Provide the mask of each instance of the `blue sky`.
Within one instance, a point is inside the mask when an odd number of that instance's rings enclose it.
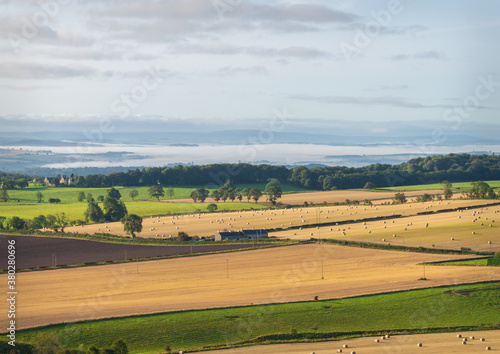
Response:
[[[262,1],[252,0],[111,1],[49,0],[42,5],[36,0],[0,0],[0,120],[36,122],[101,122],[107,115],[126,126],[127,121],[184,122],[197,125],[225,124],[233,129],[246,129],[269,121],[279,112],[288,111],[296,131],[301,125],[324,133],[335,130],[343,122],[371,122],[374,134],[383,133],[387,122],[405,122],[425,126],[446,126],[457,131],[472,123],[484,124],[488,131],[498,126],[500,80],[498,39],[500,35],[500,2],[491,0],[465,1],[373,1]],[[460,117],[448,111],[462,107],[467,104],[467,112]]]

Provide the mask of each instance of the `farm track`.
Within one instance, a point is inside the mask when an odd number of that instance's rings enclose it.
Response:
[[[309,244],[233,253],[123,264],[23,273],[17,275],[18,304],[17,323],[19,329],[58,323],[161,312],[258,304],[312,300],[316,295],[321,299],[335,298],[455,284],[500,280],[500,273],[493,268],[443,266],[426,268],[427,281],[418,280],[422,275],[422,254],[325,245]],[[471,257],[427,254],[424,259],[429,262],[452,259],[466,259]],[[7,302],[1,304],[0,311],[7,311]],[[0,281],[6,283],[8,275],[0,275]],[[6,320],[2,318],[0,325],[5,325]],[[321,278],[323,268],[324,279]]]

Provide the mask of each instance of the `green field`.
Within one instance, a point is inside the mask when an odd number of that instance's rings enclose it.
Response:
[[[500,326],[500,282],[443,287],[333,300],[296,303],[181,312],[96,321],[78,324],[59,325],[41,329],[18,331],[17,340],[23,342],[32,342],[39,333],[53,336],[71,348],[77,348],[81,343],[86,347],[92,343],[100,347],[108,347],[116,338],[122,338],[127,344],[132,353],[159,353],[167,344],[174,350],[186,350],[211,346],[223,346],[244,342],[244,344],[261,343],[269,343],[278,340],[289,340],[336,337],[330,332],[357,332],[352,335],[359,336],[368,331],[383,331],[387,332],[399,330],[428,331],[439,328],[452,331],[454,327],[467,326],[479,328]],[[278,337],[266,339],[262,336],[285,334]]]
[[[47,203],[36,204],[11,203],[0,203],[0,216],[9,217],[16,216],[27,219],[31,219],[39,215],[55,214],[64,212],[70,220],[83,220],[85,211],[87,207],[86,203],[51,204]],[[147,216],[158,215],[187,213],[206,212],[208,203],[177,203],[145,201],[133,201],[125,203],[129,213],[136,214],[143,217]],[[249,203],[229,202],[223,203],[214,203],[218,205],[218,211],[231,211],[242,210],[259,209],[268,208],[262,204]]]
[[[415,185],[395,187],[388,188],[384,188],[376,189],[379,191],[386,191],[390,190],[399,191],[410,191],[433,190],[444,190],[443,185],[439,183],[429,184]],[[460,182],[458,183],[452,183],[453,188],[454,192],[459,193],[465,191],[469,191],[471,187],[471,182]],[[496,188],[500,188],[500,181],[484,181],[487,183],[494,189]]]
[[[86,200],[81,203],[77,201],[77,193],[82,190],[86,196],[89,192],[96,200],[98,196],[105,196],[107,188],[45,187],[30,187],[22,189],[9,190],[9,202],[0,202],[0,216],[8,217],[17,216],[30,219],[39,215],[55,214],[64,212],[72,220],[82,219],[87,206]],[[129,212],[144,216],[185,213],[191,213],[199,211],[206,211],[207,203],[175,203],[159,202],[150,198],[147,191],[148,187],[116,187],[120,192]],[[228,211],[256,209],[262,209],[266,206],[253,203],[228,202],[217,203],[219,211]],[[191,192],[197,187],[175,187],[173,200],[189,198]],[[302,189],[287,184],[282,185],[284,192],[296,192]],[[130,197],[129,192],[134,188],[140,193],[133,201]],[[48,198],[60,198],[61,204],[48,204]],[[255,185],[243,185],[237,187],[263,188],[266,184],[257,184]],[[39,190],[44,196],[42,203],[37,203],[36,194]],[[265,195],[260,199],[265,202]],[[161,199],[169,199],[165,197]]]
[[[466,260],[460,261],[445,262],[432,264],[435,265],[443,265],[447,266],[451,265],[456,266],[487,266],[488,261],[487,257],[483,259]]]

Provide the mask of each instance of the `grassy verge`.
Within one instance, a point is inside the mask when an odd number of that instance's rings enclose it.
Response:
[[[117,338],[122,338],[127,344],[132,353],[159,353],[167,344],[175,351],[181,350],[210,349],[246,345],[336,339],[378,333],[414,333],[448,331],[468,329],[481,329],[500,328],[500,282],[484,283],[433,288],[332,300],[254,306],[169,313],[94,321],[83,323],[60,325],[17,332],[17,339],[22,342],[32,343],[40,333],[54,337],[71,348],[76,348],[82,343],[85,347],[92,344],[102,347],[108,346]]]
[[[488,258],[483,258],[481,259],[464,260],[458,261],[452,261],[440,262],[432,263],[432,265],[443,265],[450,266],[448,265],[455,266],[488,266]]]

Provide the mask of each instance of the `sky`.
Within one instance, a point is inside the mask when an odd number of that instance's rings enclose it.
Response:
[[[500,108],[500,48],[497,43],[500,36],[500,2],[492,0],[389,1],[369,0],[264,1],[256,0],[145,0],[141,1],[51,0],[0,0],[0,124],[7,130],[21,130],[36,124],[86,123],[104,131],[111,125],[126,128],[130,122],[144,122],[144,126],[160,124],[164,127],[221,126],[230,129],[250,129],[263,126],[286,126],[295,131],[306,130],[334,134],[343,124],[360,125],[369,122],[367,134],[384,134],[392,124],[406,123],[423,127],[433,127],[466,134],[470,125],[482,126],[476,134],[498,132],[498,115]]]

